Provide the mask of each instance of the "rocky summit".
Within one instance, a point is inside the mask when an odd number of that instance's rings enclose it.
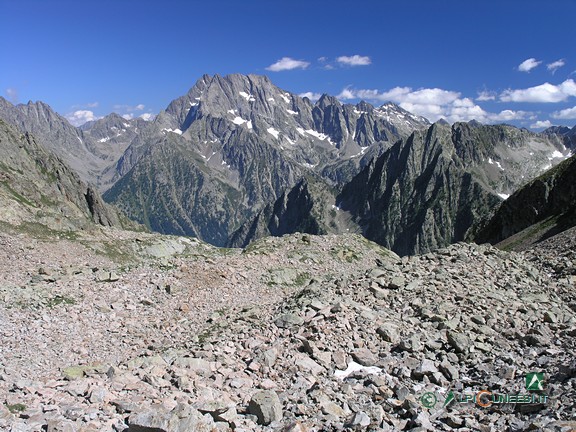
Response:
[[[106,228],[96,233],[79,233],[76,238],[34,237],[16,228],[0,234],[0,269],[3,279],[0,289],[0,429],[11,431],[240,431],[447,430],[480,431],[525,430],[568,431],[576,427],[576,346],[575,259],[570,235],[550,239],[539,248],[518,253],[501,251],[491,246],[460,243],[423,255],[403,258],[357,235],[317,236],[302,234],[263,239],[244,249],[219,249],[196,240]]]

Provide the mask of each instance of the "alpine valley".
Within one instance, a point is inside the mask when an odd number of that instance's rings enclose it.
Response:
[[[356,232],[402,255],[426,252],[462,240],[470,239],[504,199],[520,187],[569,156],[574,143],[574,129],[552,128],[541,135],[504,125],[484,125],[474,122],[450,125],[442,121],[434,124],[389,102],[377,108],[365,102],[345,104],[326,94],[315,103],[274,86],[267,77],[251,75],[204,76],[183,96],[175,100],[152,121],[126,120],[115,113],[76,128],[42,102],[15,106],[0,98],[0,116],[64,160],[84,181],[100,190],[105,200],[121,209],[128,217],[154,231],[196,237],[217,246],[244,246],[265,235],[279,236],[300,231],[312,234]]]
[[[14,105],[0,98],[0,430],[12,432],[361,431],[576,431],[576,154],[576,128],[553,127],[539,134],[507,125],[431,122],[390,103],[378,107],[362,102],[351,106],[325,94],[316,103],[275,87],[266,76],[205,76],[152,120],[126,119],[114,113],[76,128],[42,102]]]

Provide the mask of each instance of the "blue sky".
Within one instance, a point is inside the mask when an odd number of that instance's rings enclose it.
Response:
[[[171,100],[186,93],[203,74],[255,73],[268,75],[277,86],[294,93],[315,96],[325,92],[337,96],[345,103],[363,99],[377,105],[390,100],[413,112],[435,120],[442,117],[452,121],[476,119],[485,123],[509,123],[537,130],[550,125],[576,125],[576,0],[371,0],[289,0],[214,0],[210,1],[140,0],[0,0],[0,53],[0,94],[13,103],[42,100],[76,124],[114,112],[127,116],[151,116],[165,108]]]

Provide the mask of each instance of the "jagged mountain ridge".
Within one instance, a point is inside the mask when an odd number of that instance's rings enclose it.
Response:
[[[415,132],[408,140],[398,143],[372,164],[364,169],[354,180],[344,187],[339,199],[340,207],[351,212],[366,237],[402,255],[426,252],[470,237],[481,221],[490,215],[501,200],[524,183],[564,157],[560,151],[568,152],[561,143],[511,126],[485,126],[474,123],[456,123],[451,127],[436,123],[425,133]]]
[[[413,115],[390,103],[378,109],[364,102],[354,105],[341,103],[334,97],[323,95],[314,105],[308,100],[278,88],[265,76],[235,74],[224,77],[217,75],[210,77],[205,75],[194,85],[186,95],[173,101],[155,120],[156,130],[181,134],[215,168],[223,164],[233,164],[238,154],[230,153],[229,148],[238,143],[230,141],[230,130],[241,129],[258,136],[258,140],[280,148],[286,156],[302,166],[320,173],[324,168],[324,178],[328,173],[339,170],[331,166],[352,161],[357,167],[371,158],[365,152],[374,147],[387,148],[398,139],[408,135],[415,129],[427,127],[429,123],[426,119]],[[338,181],[338,174],[334,174],[333,179]]]
[[[316,173],[332,184],[342,183],[353,177],[364,164],[414,129],[429,126],[427,120],[411,114],[390,103],[376,109],[366,102],[355,105],[342,104],[335,98],[325,95],[315,103],[280,89],[272,84],[267,77],[252,75],[209,76],[205,75],[183,96],[176,99],[151,122],[124,119],[115,113],[76,129],[42,103],[13,106],[4,100],[0,108],[0,115],[28,130],[36,133],[40,142],[68,161],[80,174],[83,179],[98,186],[102,190],[112,189],[105,196],[122,207],[137,220],[163,232],[196,235],[219,245],[243,223],[298,182],[304,175]],[[132,175],[133,170],[143,157],[149,158],[162,154],[152,149],[164,146],[167,140],[180,143],[173,153],[185,159],[191,173],[204,183],[215,182],[213,186],[202,188],[207,193],[220,193],[224,187],[233,197],[230,206],[219,207],[216,220],[225,215],[224,224],[197,216],[209,213],[208,208],[202,208],[203,202],[227,202],[226,198],[215,196],[192,202],[184,202],[195,194],[175,193],[158,198],[158,202],[142,198],[145,187],[137,194],[130,193],[139,187],[131,184],[130,179],[155,179],[158,174],[160,182],[182,179],[158,172],[160,167],[170,169],[169,164],[144,161]],[[171,190],[180,190],[188,185],[174,184]],[[216,233],[213,228],[221,225],[222,231]],[[161,208],[162,217],[153,213]],[[41,116],[33,114],[40,110],[45,114]],[[149,168],[155,171],[144,174]]]
[[[306,175],[321,175],[329,184],[351,178],[372,155],[379,154],[409,130],[428,125],[427,121],[390,104],[378,109],[368,104],[343,105],[334,98],[325,95],[314,105],[307,99],[286,92],[273,85],[267,77],[235,75],[226,76],[202,77],[186,95],[173,101],[151,124],[148,138],[136,140],[119,160],[116,171],[125,175],[104,195],[106,199],[119,205],[140,222],[162,232],[193,235],[222,246],[234,231],[268,204],[274,201]],[[204,189],[207,194],[220,194],[222,185],[229,193],[226,197],[214,196],[206,200],[220,203],[219,212],[215,213],[216,224],[209,221],[213,209],[203,208],[201,200],[187,201],[191,198],[184,193],[168,194],[156,201],[137,197],[145,196],[139,185],[143,177],[157,184],[161,179],[179,180],[167,174],[171,164],[148,160],[159,154],[150,149],[164,145],[167,140],[175,144],[177,157],[184,159],[194,177],[204,182],[214,179],[220,186]],[[162,217],[149,217],[158,206],[162,208]],[[185,185],[174,184],[173,190],[183,189]],[[221,228],[218,232],[213,229],[216,225]],[[204,221],[201,225],[193,218]]]
[[[39,144],[35,137],[28,133],[22,133],[13,126],[0,119],[0,199],[2,211],[0,217],[2,221],[17,226],[26,223],[40,224],[54,230],[73,230],[86,227],[93,223],[105,226],[132,226],[131,222],[124,224],[122,218],[116,211],[103,201],[96,190],[82,181],[76,172],[67,166],[63,161]]]
[[[87,161],[97,159],[100,168],[89,175],[102,189],[112,185],[105,197],[123,208],[130,216],[160,232],[193,235],[219,245],[225,244],[237,229],[247,234],[245,227],[258,214],[262,225],[256,232],[266,233],[267,220],[276,200],[281,200],[274,217],[280,220],[290,213],[291,200],[285,201],[291,190],[296,187],[303,178],[314,175],[331,186],[346,185],[372,160],[386,153],[395,142],[429,126],[425,119],[411,114],[391,103],[376,108],[364,102],[354,105],[342,103],[325,94],[315,103],[279,89],[266,77],[251,75],[209,76],[205,75],[183,96],[176,99],[151,122],[125,120],[114,114],[78,129],[72,128],[68,142],[84,143]],[[564,136],[549,132],[546,139],[524,130],[503,126],[488,130],[476,121],[452,131],[461,135],[453,138],[458,156],[453,162],[468,171],[484,189],[503,198],[511,194],[521,182],[528,180],[559,161],[567,154]],[[318,226],[331,227],[332,223],[323,211],[316,211]],[[342,226],[356,231],[359,227],[348,222]],[[323,201],[310,196],[316,207]],[[335,201],[330,206],[331,211],[340,207]],[[502,144],[490,150],[494,140]],[[287,229],[292,224],[284,223],[280,231]]]
[[[557,135],[536,134],[523,129],[505,125],[482,125],[476,122],[456,123],[452,129],[452,140],[461,168],[470,170],[487,189],[505,199],[522,185],[564,160],[571,154],[570,150],[565,146],[562,138]]]
[[[489,216],[501,200],[524,183],[564,157],[560,150],[567,152],[560,142],[509,126],[485,126],[474,123],[457,123],[450,127],[439,123],[432,126],[426,133],[416,132],[407,140],[396,144],[382,156],[363,170],[353,181],[346,185],[338,198],[340,207],[351,212],[366,237],[402,255],[426,252],[451,243],[469,238],[481,221]]]
[[[460,123],[451,126],[444,122],[438,122],[424,132],[416,131],[408,139],[400,141],[371,162],[353,179],[342,187],[342,191],[333,201],[323,204],[346,220],[345,230],[361,232],[368,238],[403,255],[426,252],[469,237],[483,219],[488,217],[501,201],[525,182],[539,174],[547,167],[561,160],[568,151],[556,136],[548,137],[504,125],[485,126],[476,122]],[[236,234],[230,245],[244,245],[258,237],[259,233],[282,235],[300,230],[303,226],[283,224],[283,230],[265,230],[268,225],[276,226],[278,221],[286,221],[295,210],[291,205],[307,208],[300,203],[279,199],[274,205],[275,212],[263,212],[239,230],[242,234],[240,243]],[[320,234],[314,227],[330,227],[327,232],[340,232],[322,212],[316,211],[315,223],[306,233]],[[309,202],[315,202],[314,197],[307,197]]]
[[[543,135],[544,134],[552,136],[555,135],[561,137],[565,146],[573,150],[576,150],[576,125],[571,129],[567,127],[563,126],[553,126],[543,131]]]
[[[73,169],[77,172],[83,181],[96,185],[100,190],[110,185],[109,181],[101,181],[102,173],[114,165],[139,132],[139,128],[144,128],[147,124],[141,119],[127,120],[116,114],[111,114],[99,120],[87,123],[79,128],[72,126],[65,118],[53,111],[51,107],[42,102],[29,102],[25,104],[13,105],[0,96],[0,118],[14,125],[21,131],[31,133],[40,144],[61,158]]]
[[[245,247],[253,240],[268,236],[281,236],[288,233],[300,232],[318,235],[332,233],[357,232],[359,227],[351,221],[349,216],[335,206],[337,190],[319,179],[312,176],[304,178],[293,187],[285,191],[276,201],[265,206],[255,217],[244,224],[230,236],[227,245],[231,247]]]
[[[408,140],[400,142],[364,169],[357,177],[344,187],[338,198],[340,208],[351,212],[366,237],[403,255],[426,252],[464,238],[471,225],[480,217],[484,216],[500,201],[496,195],[485,190],[472,174],[459,167],[454,148],[450,146],[450,127],[435,124],[425,133],[414,133]]]

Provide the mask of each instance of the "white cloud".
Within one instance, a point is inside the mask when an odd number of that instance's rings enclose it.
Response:
[[[358,96],[357,93],[359,91],[355,91],[348,89],[350,88],[346,88],[342,90],[340,94],[335,97],[342,100],[361,98],[363,97]],[[365,99],[377,99],[377,97],[365,97]],[[374,90],[376,93],[378,92]],[[364,90],[359,90],[362,91]]]
[[[460,93],[434,88],[430,88],[420,89],[415,91],[408,87],[396,87],[384,92],[380,92],[374,89],[361,89],[357,90],[349,88],[343,89],[338,98],[345,100],[350,99],[355,99],[376,100],[382,102],[391,101],[397,103],[403,108],[415,114],[421,115],[434,121],[446,116],[447,112],[447,106],[459,100]],[[469,99],[462,103],[469,104]]]
[[[300,60],[296,60],[289,57],[284,57],[275,63],[267,67],[266,66],[266,70],[277,72],[286,70],[299,69],[306,69],[310,63],[305,61]]]
[[[7,88],[5,92],[7,96],[8,99],[13,103],[17,103],[18,101],[18,92],[16,89],[12,88]]]
[[[487,91],[482,91],[478,93],[478,98],[477,96],[476,100],[481,101],[488,101],[495,100],[496,98],[496,94],[495,92]]]
[[[154,119],[155,117],[155,115],[151,113],[144,113],[138,116],[138,118],[140,118],[146,121],[150,121]],[[122,115],[123,118],[127,120],[131,120],[135,118],[135,116],[133,113],[130,113]]]
[[[99,102],[95,101],[96,102],[81,104],[77,104],[72,106],[71,109],[76,110],[81,110],[97,108],[99,106]]]
[[[305,92],[298,95],[303,98],[306,97],[312,101],[316,101],[316,100],[320,99],[321,95],[320,93],[309,92]]]
[[[534,58],[529,58],[523,62],[518,66],[518,70],[522,72],[529,72],[543,62],[539,61],[538,61]]]
[[[397,103],[428,104],[442,105],[450,103],[459,98],[460,93],[436,88],[428,88],[420,89],[415,91],[409,87],[395,87],[388,91],[380,93],[377,89],[362,89],[356,90],[349,88],[344,88],[338,97],[342,99],[366,99],[384,101],[392,101]]]
[[[524,89],[513,90],[509,89],[503,92],[500,96],[500,100],[504,102],[530,102],[551,103],[562,102],[572,96],[576,96],[576,83],[571,78],[558,85],[554,85],[549,83],[545,83],[541,85]]]
[[[499,113],[488,113],[488,122],[497,122],[517,120],[521,120],[530,118],[534,115],[530,112],[522,111],[504,110]]]
[[[336,59],[338,63],[347,65],[352,66],[363,66],[370,65],[371,61],[370,57],[366,56],[354,55],[352,56],[341,56]]]
[[[548,120],[542,121],[539,120],[529,126],[531,127],[529,128],[533,129],[548,128],[554,125]]]
[[[92,121],[97,120],[102,117],[97,117],[92,111],[88,110],[78,110],[68,114],[67,113],[66,118],[72,125],[76,126],[80,126],[88,121]]]
[[[576,119],[576,106],[573,106],[575,107],[565,109],[552,113],[551,116],[552,117],[556,119]]]
[[[122,111],[126,113],[136,111],[140,111],[144,110],[145,106],[144,104],[138,104],[134,106],[130,105],[121,104],[113,105],[113,109],[118,111]]]
[[[155,115],[151,113],[144,113],[139,116],[140,118],[146,121],[150,121],[154,119],[155,117]]]
[[[548,64],[547,65],[547,69],[553,73],[558,69],[564,66],[565,65],[565,61],[562,59],[561,59]]]
[[[317,59],[318,63],[320,63],[321,67],[326,70],[333,70],[335,67],[331,63],[327,57],[323,56]]]
[[[400,98],[405,102],[419,104],[426,104],[443,105],[452,103],[458,100],[460,93],[436,88],[427,89],[422,89],[412,92],[407,93]]]
[[[338,98],[343,100],[354,99],[363,99],[384,102],[391,101],[397,103],[403,108],[412,113],[423,116],[432,121],[436,121],[443,118],[450,122],[477,120],[484,123],[492,123],[530,118],[531,113],[523,111],[504,110],[498,113],[487,112],[470,98],[461,98],[461,93],[437,88],[427,88],[415,90],[408,87],[396,87],[384,92],[372,89],[362,89],[358,90],[349,88],[343,89]]]

